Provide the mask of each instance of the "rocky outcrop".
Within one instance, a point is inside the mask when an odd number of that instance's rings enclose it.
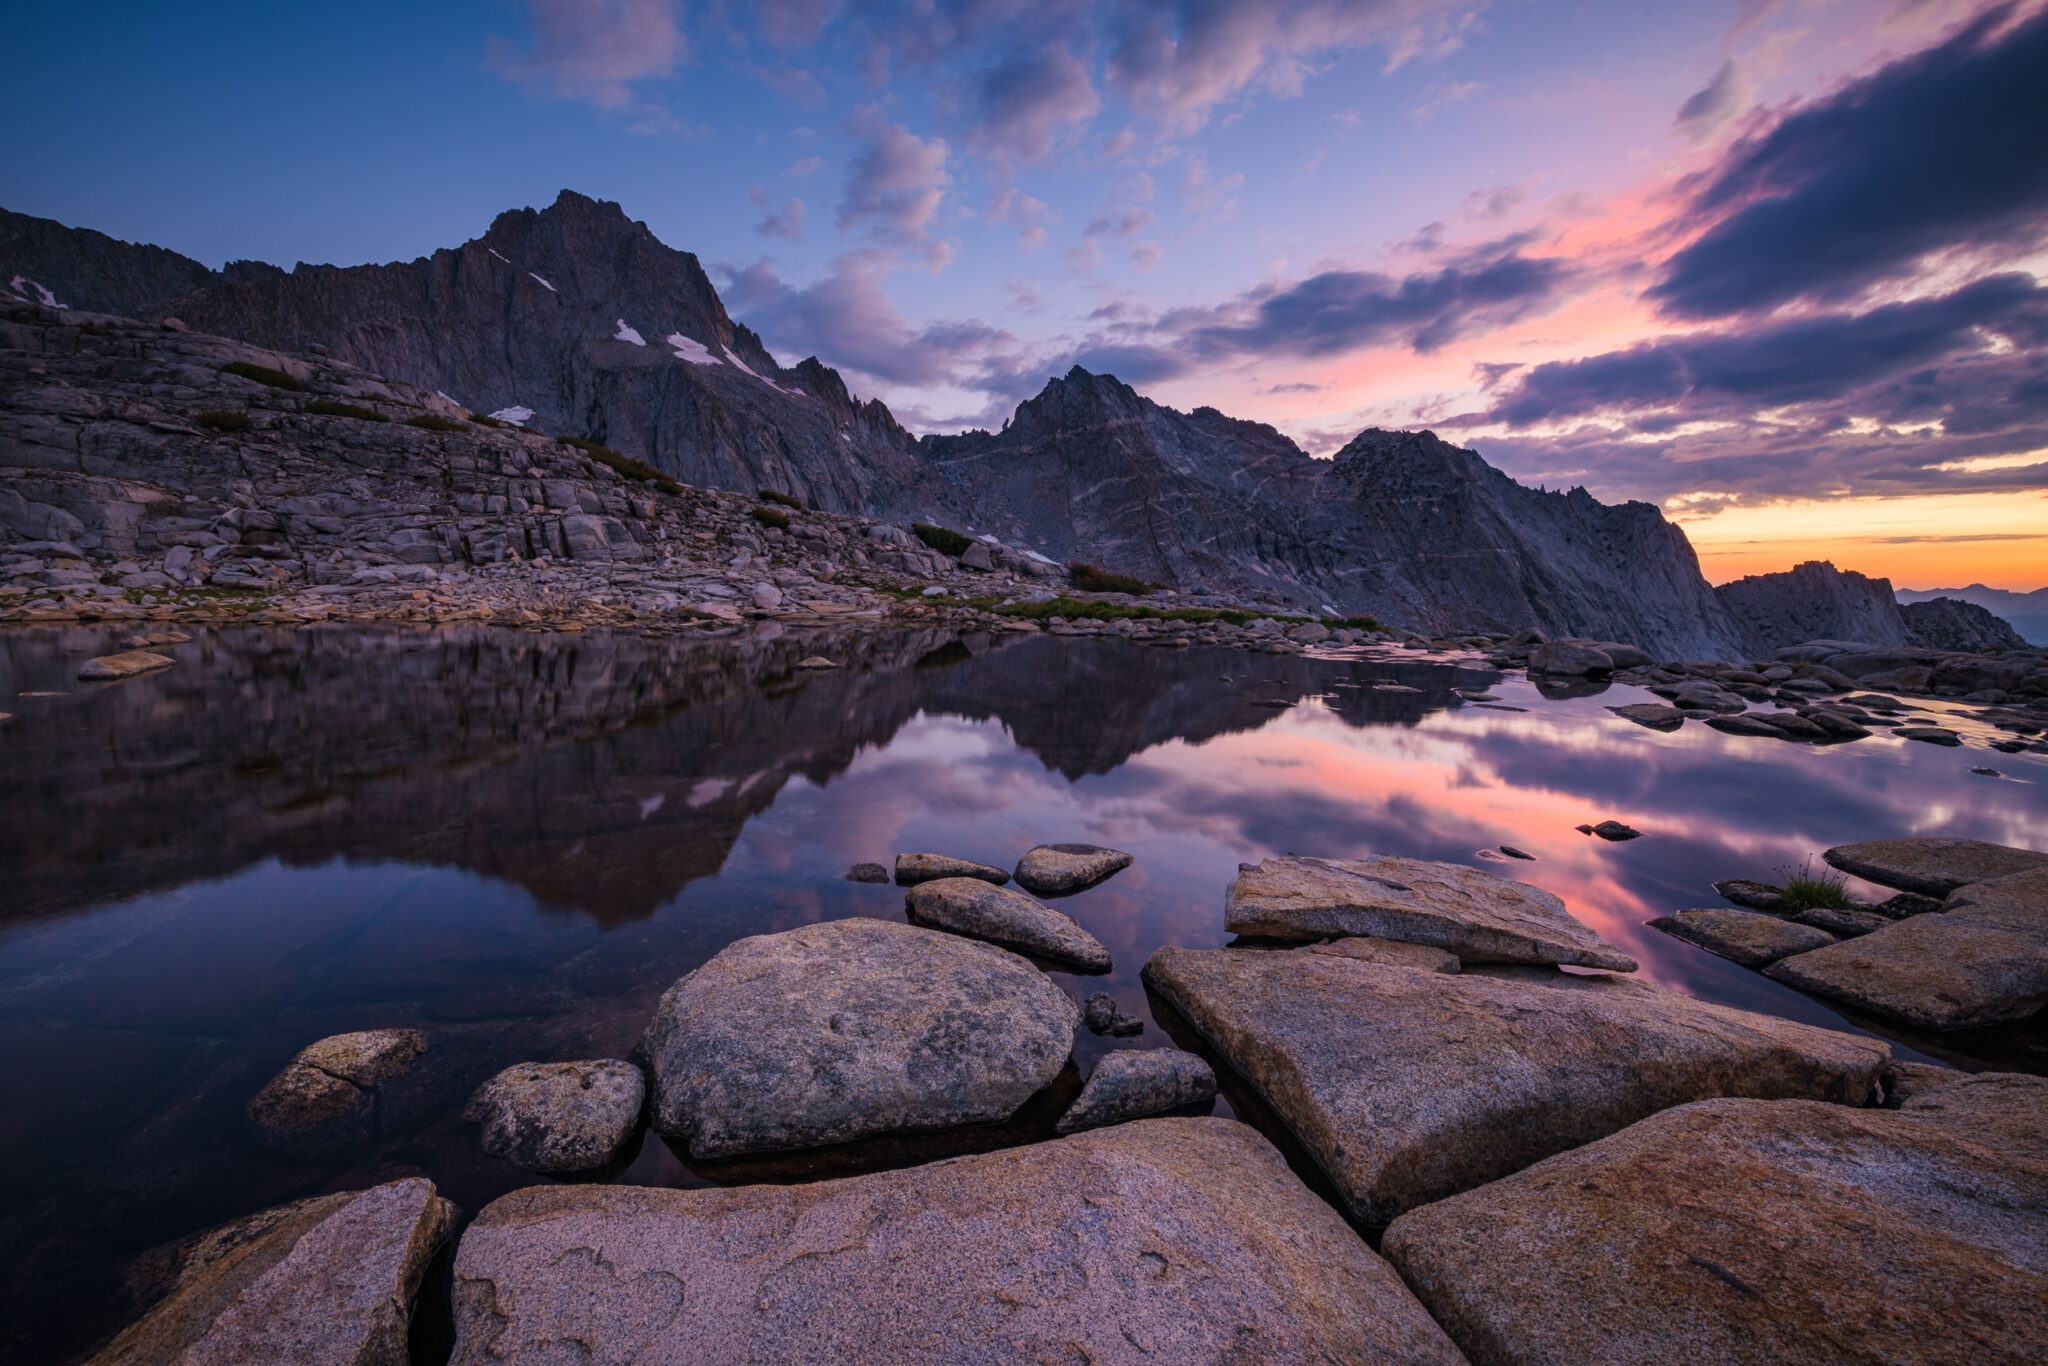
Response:
[[[160,247],[125,242],[90,229],[68,227],[55,221],[0,209],[0,297],[90,312],[142,318],[158,305],[203,287],[220,277],[202,263]]]
[[[909,891],[905,906],[914,923],[966,935],[1084,972],[1108,972],[1112,966],[1109,951],[1071,917],[1018,891],[971,877],[951,877],[920,883]]]
[[[1910,640],[1917,645],[1946,652],[1971,653],[2028,648],[2028,642],[2007,622],[1981,606],[1949,598],[1938,597],[1901,605],[1899,609]]]
[[[1871,579],[1857,572],[1838,570],[1828,561],[1807,561],[1786,572],[1749,576],[1717,587],[1713,592],[1741,632],[1744,658],[1768,658],[1778,648],[1818,639],[1864,642],[1873,645],[1903,646],[1913,644],[1887,579]]]
[[[1968,839],[1934,837],[1877,840],[1833,847],[1823,852],[1824,861],[1843,872],[1887,887],[1931,897],[1944,897],[1965,886],[2028,871],[2048,869],[2048,853]]]
[[[2038,646],[2048,646],[2048,587],[2026,592],[1997,589],[1979,583],[1963,588],[1947,588],[1924,590],[1898,589],[1896,595],[1902,607],[1934,599],[1947,598],[1980,607],[1995,615],[2029,643]]]
[[[1911,1362],[1924,1366],[2019,1366],[2048,1358],[2048,1276],[2040,1258],[2048,1228],[2048,1080],[1989,1073],[1939,1087],[1892,1111],[1795,1101],[1716,1099],[1677,1108],[1502,1180],[1406,1214],[1387,1230],[1383,1251],[1451,1335],[1479,1366],[1619,1366],[1680,1360],[1702,1366],[1832,1366],[1845,1362]]]
[[[645,1081],[638,1067],[622,1060],[584,1060],[552,1063],[521,1063],[500,1072],[471,1095],[463,1119],[481,1124],[481,1145],[486,1152],[527,1170],[546,1173],[583,1172],[601,1168],[617,1157],[635,1132],[645,1101]]]
[[[455,1366],[556,1362],[568,1341],[589,1361],[899,1362],[1171,1361],[1177,1363],[1401,1362],[1410,1366],[1462,1366],[1463,1358],[1385,1264],[1293,1175],[1268,1142],[1234,1120],[1146,1120],[1016,1149],[836,1181],[691,1190],[599,1186],[526,1188],[491,1203],[465,1233],[454,1266]]]

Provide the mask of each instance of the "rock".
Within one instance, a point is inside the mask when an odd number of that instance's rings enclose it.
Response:
[[[960,556],[958,562],[964,568],[986,571],[992,570],[994,566],[988,546],[984,542],[976,541],[968,546]]]
[[[1847,942],[1784,959],[1767,969],[1767,974],[1785,983],[1921,1029],[1948,1030],[2027,1019],[2048,1004],[2048,866],[1986,882],[1969,884],[1951,896],[1940,914],[1912,916]]]
[[[1942,909],[1942,899],[1909,892],[1900,892],[1886,900],[1867,907],[1871,912],[1893,919],[1903,919],[1909,916],[1937,912]]]
[[[1764,911],[1777,911],[1783,907],[1783,888],[1748,879],[1728,879],[1714,882],[1712,886],[1717,893],[1736,905]]]
[[[1633,644],[1608,641],[1592,641],[1588,642],[1575,642],[1607,655],[1616,669],[1648,668],[1656,664],[1656,657],[1649,652]]]
[[[948,856],[926,853],[909,853],[896,855],[894,875],[897,885],[908,886],[944,878],[972,877],[1000,886],[1010,881],[1010,874],[1002,869]]]
[[[1095,1034],[1129,1038],[1143,1032],[1144,1024],[1142,1020],[1126,1015],[1119,1009],[1110,993],[1100,990],[1089,995],[1084,1006],[1084,1023]]]
[[[638,1067],[617,1059],[550,1063],[521,1063],[505,1069],[478,1088],[465,1107],[464,1120],[483,1124],[481,1144],[486,1152],[527,1170],[546,1173],[577,1172],[600,1169],[617,1157],[635,1133],[645,1098],[645,1081]]]
[[[1890,732],[1899,738],[1951,747],[1960,747],[1962,739],[1953,731],[1939,726],[1901,726]]]
[[[1393,1274],[1336,1213],[1306,1189],[1258,1133],[1229,1119],[1170,1118],[1117,1126],[1039,1144],[843,1180],[694,1190],[615,1186],[532,1187],[490,1204],[465,1233],[454,1267],[455,1366],[539,1366],[573,1353],[590,1362],[926,1363],[1154,1360],[1203,1366],[1228,1362],[1399,1362],[1406,1366],[1462,1366],[1463,1359]]]
[[[864,883],[885,884],[890,880],[889,869],[878,863],[864,862],[855,864],[851,867],[846,875],[847,880]]]
[[[1650,920],[1648,925],[1746,967],[1758,968],[1792,954],[1820,948],[1835,942],[1834,936],[1819,928],[1792,924],[1772,916],[1744,910],[1712,908],[1684,910]]]
[[[1392,967],[1403,967],[1425,972],[1458,973],[1463,966],[1456,954],[1423,944],[1403,942],[1368,936],[1350,936],[1312,945],[1306,951]]]
[[[78,671],[77,677],[83,680],[113,680],[126,678],[172,666],[176,661],[170,657],[146,651],[133,650],[89,659]]]
[[[1897,1110],[1908,1100],[1932,1090],[1965,1079],[1970,1074],[1945,1066],[1894,1059],[1886,1063],[1880,1075],[1883,1107]]]
[[[1488,1186],[1404,1215],[1385,1234],[1384,1252],[1474,1362],[1604,1366],[1656,1362],[1806,1366],[1885,1362],[1935,1366],[2019,1366],[2048,1358],[2048,1278],[2040,1255],[2048,1235],[2048,1080],[1988,1074],[1942,1088],[1892,1111],[1793,1101],[1717,1099],[1666,1111],[1610,1137]]]
[[[1193,1054],[1171,1049],[1147,1050],[1120,1050],[1109,1054],[1097,1065],[1074,1104],[1055,1123],[1056,1132],[1063,1135],[1139,1119],[1214,1098],[1218,1085],[1210,1065]]]
[[[1818,928],[1840,938],[1851,938],[1870,933],[1892,923],[1890,918],[1873,912],[1828,908],[1811,908],[1797,913],[1793,918],[1797,923]]]
[[[455,1227],[459,1211],[425,1179],[412,1179],[300,1201],[218,1228],[176,1249],[177,1277],[168,1294],[92,1359],[91,1366],[154,1366],[158,1363],[345,1363],[349,1366],[404,1366],[408,1359],[408,1326],[412,1302],[432,1257]]]
[[[782,605],[784,595],[780,589],[773,584],[762,583],[754,585],[749,594],[750,599],[756,608],[766,611],[772,611]]]
[[[1128,853],[1089,844],[1070,843],[1034,847],[1021,858],[1014,872],[1015,882],[1026,890],[1041,896],[1069,895],[1095,886],[1132,864],[1134,857]]]
[[[1606,707],[1610,712],[1650,729],[1669,732],[1679,729],[1686,719],[1683,711],[1676,707],[1655,703],[1638,703]]]
[[[1639,838],[1643,833],[1621,822],[1609,819],[1592,826],[1591,834],[1611,842],[1623,842]]]
[[[308,1045],[251,1100],[246,1113],[268,1141],[288,1143],[311,1135],[335,1143],[350,1143],[369,1137],[378,1087],[405,1074],[427,1047],[426,1036],[414,1030],[386,1029],[330,1036]]]
[[[1856,1104],[1867,1098],[1890,1047],[1880,1041],[1701,1002],[1642,980],[1518,968],[1484,968],[1449,977],[1313,954],[1164,947],[1147,962],[1144,978],[1250,1084],[1302,1142],[1358,1219],[1370,1225],[1618,1130],[1658,1110],[1710,1096],[1802,1097]]]
[[[799,661],[795,667],[802,670],[828,670],[840,667],[836,662],[821,656],[809,656]]]
[[[1832,739],[1853,739],[1868,738],[1872,732],[1864,726],[1840,714],[1825,709],[1810,709],[1799,713],[1803,718],[1818,727]]]
[[[1582,676],[1612,673],[1616,666],[1615,661],[1603,651],[1567,641],[1559,641],[1536,646],[1531,652],[1528,666],[1530,673],[1566,676]]]
[[[1370,936],[1445,949],[1464,962],[1564,963],[1632,972],[1638,965],[1571,916],[1560,899],[1547,891],[1458,865],[1384,856],[1350,862],[1289,857],[1268,859],[1233,879],[1226,896],[1225,927],[1232,934],[1300,940],[1342,936]]]
[[[1516,847],[1503,844],[1498,846],[1499,852],[1511,858],[1526,861],[1537,861],[1535,856]]]
[[[1746,711],[1746,702],[1714,684],[1701,680],[1693,680],[1678,686],[1671,699],[1676,706],[1687,711],[1702,710],[1713,713],[1736,714]]]
[[[971,877],[952,877],[924,882],[912,887],[906,898],[907,909],[916,921],[948,931],[970,935],[1008,948],[1060,962],[1088,972],[1108,972],[1112,964],[1108,950],[1069,916],[1018,891]]]
[[[1738,715],[1716,715],[1708,718],[1705,723],[1712,728],[1727,734],[1759,738],[1783,739],[1787,737],[1779,728],[1766,722],[1757,714],[1746,713]]]
[[[1945,897],[1962,886],[2037,868],[2048,868],[2048,853],[1966,839],[1944,838],[1911,838],[1873,841],[1834,847],[1824,852],[1823,859],[1834,868],[1870,882],[1931,897]]]
[[[1755,712],[1745,714],[1778,731],[1782,738],[1806,742],[1823,741],[1832,738],[1832,732],[1812,721],[1795,713],[1783,712]]]
[[[857,917],[737,940],[664,993],[643,1045],[654,1076],[653,1125],[684,1141],[695,1158],[806,1148],[882,1134],[995,1122],[1008,1117],[1065,1067],[1080,1016],[1073,1002],[1042,973],[1012,953],[934,930]]]

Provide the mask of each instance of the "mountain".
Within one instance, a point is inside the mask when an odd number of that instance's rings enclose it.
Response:
[[[1896,596],[1901,604],[1911,604],[1939,598],[1948,598],[1978,606],[2003,619],[2025,640],[2035,645],[2048,645],[2048,587],[2027,592],[1996,589],[1977,583],[1961,589],[1897,590]]]
[[[1932,595],[1902,608],[1888,580],[1840,570],[1827,561],[1808,561],[1787,572],[1750,576],[1721,586],[1714,591],[1742,632],[1750,656],[1767,658],[1773,650],[1813,640],[1836,640],[1961,652],[2023,648],[2027,643],[2004,622],[1978,605]]]

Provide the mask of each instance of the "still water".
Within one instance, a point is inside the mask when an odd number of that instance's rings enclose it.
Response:
[[[458,1114],[471,1087],[512,1061],[626,1055],[665,988],[735,938],[848,915],[902,918],[901,890],[846,881],[849,865],[922,849],[1008,866],[1032,843],[1087,840],[1131,851],[1137,864],[1103,886],[1059,903],[1113,952],[1109,976],[1054,975],[1077,999],[1102,989],[1149,1025],[1135,1040],[1080,1035],[1077,1077],[1108,1049],[1169,1043],[1138,976],[1155,947],[1222,945],[1222,893],[1239,863],[1286,852],[1345,858],[1372,852],[1466,862],[1549,889],[1659,981],[1695,996],[1841,1028],[1872,1026],[1643,926],[1652,915],[1716,902],[1712,879],[1771,875],[1847,840],[1940,833],[2048,849],[2048,758],[1987,752],[1985,726],[1936,706],[1972,743],[1961,751],[1879,738],[1823,748],[1722,735],[1695,723],[1661,735],[1609,715],[1606,705],[1654,699],[1631,687],[1550,698],[1469,658],[1299,658],[1046,637],[758,635],[714,643],[497,631],[227,628],[196,632],[171,671],[107,686],[74,681],[81,659],[117,648],[126,631],[80,627],[0,634],[0,838],[0,1359],[65,1361],[127,1313],[126,1265],[140,1251],[280,1201],[424,1172],[467,1211],[536,1178],[484,1157]],[[390,1026],[426,1030],[431,1049],[370,1150],[315,1162],[259,1146],[242,1107],[301,1046],[335,1032]],[[2032,1027],[1929,1038],[1890,1033],[1905,1055],[2048,1072],[2048,1045]],[[831,1174],[830,1158],[693,1168],[652,1137],[617,1180],[676,1185]],[[1646,833],[1627,844],[1590,839],[1573,828],[1614,817]],[[794,668],[814,653],[843,663],[827,673]]]

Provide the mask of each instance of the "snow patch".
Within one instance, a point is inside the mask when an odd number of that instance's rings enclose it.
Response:
[[[34,290],[43,306],[58,309],[65,309],[69,306],[59,302],[51,291],[41,284],[24,276],[18,275],[9,280],[10,288],[18,297],[27,298],[26,286]]]
[[[503,256],[494,249],[487,247],[488,252],[503,263],[510,265],[509,260]]]
[[[668,334],[666,342],[674,351],[676,358],[695,364],[721,364],[719,358],[711,354],[708,348],[696,341],[680,333]]]
[[[773,380],[759,374],[746,365],[728,346],[722,348],[730,362],[744,373],[765,383],[779,392],[792,396],[803,397],[803,392],[799,389],[785,388]]]
[[[493,419],[521,426],[535,418],[535,410],[522,406],[514,406],[495,411],[488,415]]]
[[[540,284],[546,288],[551,292],[558,292],[552,284],[537,274],[530,271],[527,273]]]
[[[617,331],[612,339],[631,343],[637,346],[645,347],[646,343],[642,335],[635,329],[628,325],[623,318],[618,318],[617,323]]]

